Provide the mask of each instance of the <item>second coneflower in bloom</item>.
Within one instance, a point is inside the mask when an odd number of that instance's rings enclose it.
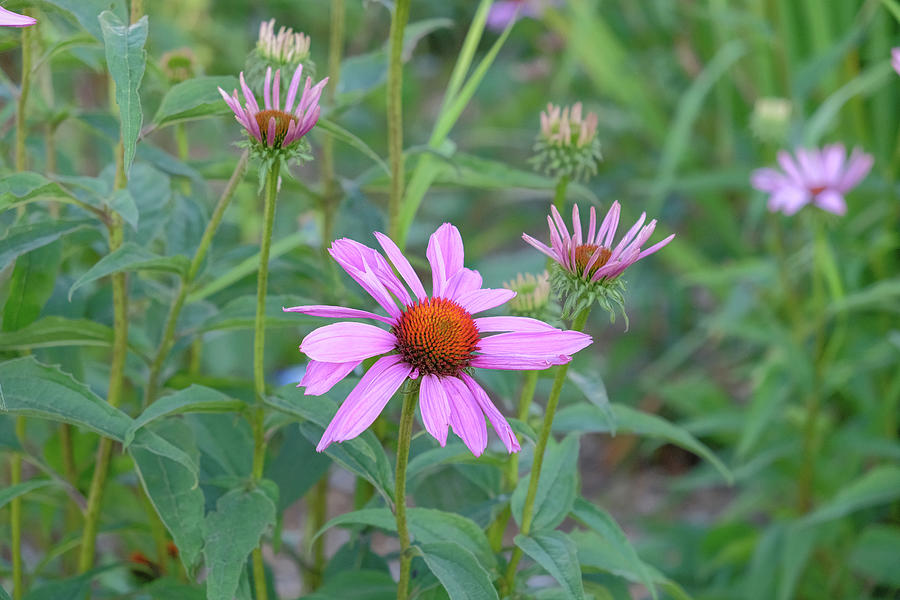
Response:
[[[245,128],[251,139],[251,147],[266,159],[278,154],[283,158],[291,158],[298,155],[303,156],[303,149],[300,145],[301,140],[317,123],[320,113],[319,99],[328,79],[327,77],[312,87],[312,78],[307,77],[301,94],[300,85],[303,68],[301,64],[295,69],[283,106],[280,101],[280,70],[275,70],[273,82],[272,68],[267,69],[263,92],[264,106],[260,107],[257,100],[245,81],[243,72],[239,75],[245,103],[242,107],[236,89],[230,97],[222,88],[218,88],[223,98],[234,113],[237,121]]]
[[[768,205],[770,211],[792,215],[806,205],[811,203],[826,211],[839,215],[846,214],[845,194],[858,184],[869,172],[873,164],[873,157],[855,148],[848,160],[845,148],[842,144],[833,144],[820,149],[797,149],[794,156],[785,151],[779,152],[777,158],[783,172],[772,168],[757,169],[750,178],[754,188],[770,194]]]
[[[540,117],[540,130],[533,149],[535,153],[531,161],[537,170],[556,178],[565,177],[575,180],[583,179],[595,175],[602,157],[597,136],[598,116],[591,111],[584,115],[582,104],[578,102],[570,107],[564,107],[548,104],[546,111],[542,111]]]
[[[474,455],[481,456],[487,445],[486,416],[510,454],[521,448],[510,426],[483,389],[470,375],[471,369],[538,370],[570,362],[571,355],[589,345],[592,339],[581,332],[559,330],[539,320],[510,316],[474,317],[479,313],[504,304],[516,294],[510,290],[483,288],[479,272],[463,267],[464,249],[458,229],[446,222],[430,238],[426,254],[431,267],[432,291],[430,297],[407,259],[393,241],[382,233],[374,233],[389,261],[377,250],[347,238],[336,240],[328,251],[344,270],[372,296],[387,315],[336,306],[299,306],[283,310],[316,316],[374,320],[383,327],[357,322],[341,322],[316,329],[303,339],[299,349],[310,358],[306,373],[300,383],[306,394],[319,395],[328,391],[367,358],[380,356],[346,398],[325,431],[316,449],[322,452],[329,444],[354,438],[367,429],[406,380],[419,380],[419,408],[426,431],[444,446],[451,427]]]
[[[547,218],[550,234],[549,246],[524,233],[523,240],[554,260],[551,281],[555,294],[565,298],[563,316],[571,315],[591,306],[595,302],[600,304],[614,317],[616,306],[624,313],[623,285],[620,276],[632,264],[664,247],[674,238],[674,234],[647,248],[643,248],[653,233],[657,223],[655,219],[645,225],[646,213],[642,213],[639,219],[616,244],[615,237],[618,228],[621,206],[615,201],[598,227],[596,209],[591,206],[588,228],[585,237],[578,207],[573,205],[571,234],[557,208],[551,206],[551,214]]]

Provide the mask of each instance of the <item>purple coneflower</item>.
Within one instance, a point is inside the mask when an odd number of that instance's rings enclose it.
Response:
[[[16,13],[0,7],[0,26],[7,27],[23,27],[35,25],[38,21],[34,18],[29,16]]]
[[[896,72],[900,75],[900,47],[892,49],[892,65]]]
[[[570,362],[571,355],[592,343],[591,337],[580,332],[559,330],[537,319],[507,316],[474,318],[475,314],[502,305],[516,294],[510,290],[483,288],[479,272],[463,267],[464,249],[458,229],[446,222],[430,238],[426,254],[432,270],[432,293],[429,298],[417,274],[392,239],[376,231],[375,236],[391,263],[375,249],[346,238],[335,240],[328,252],[376,301],[388,315],[337,306],[299,306],[283,310],[316,316],[373,319],[389,326],[389,330],[365,323],[343,322],[318,328],[304,338],[299,349],[311,359],[301,383],[308,395],[324,394],[367,358],[382,355],[363,376],[340,407],[317,446],[319,452],[333,442],[341,442],[358,436],[374,421],[389,400],[407,379],[420,379],[419,395],[421,416],[426,429],[443,447],[450,426],[475,456],[481,456],[487,445],[486,416],[511,454],[521,448],[510,426],[479,384],[469,375],[468,369],[538,370]],[[407,286],[393,273],[392,264]]]
[[[235,89],[230,97],[220,86],[219,91],[225,101],[234,113],[237,121],[244,127],[258,144],[269,149],[286,148],[297,142],[313,128],[317,122],[320,114],[318,102],[324,87],[328,81],[327,77],[312,87],[312,78],[307,77],[304,89],[294,108],[294,102],[297,98],[302,71],[302,65],[298,65],[291,80],[283,111],[280,104],[280,69],[275,71],[273,83],[271,67],[267,69],[263,93],[265,109],[261,110],[252,92],[246,83],[243,72],[239,75],[246,106],[242,107]]]
[[[757,169],[752,173],[751,182],[754,188],[770,194],[768,205],[770,212],[780,211],[787,215],[792,215],[811,202],[820,208],[837,215],[846,214],[845,194],[854,187],[867,175],[873,164],[873,157],[855,148],[848,159],[843,144],[833,144],[823,148],[810,150],[800,149],[795,150],[796,161],[787,151],[778,152],[777,158],[783,172],[772,168]]]

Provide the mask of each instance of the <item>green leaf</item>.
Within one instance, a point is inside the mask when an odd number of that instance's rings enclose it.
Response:
[[[5,590],[1,585],[0,587],[0,600],[12,600],[8,593]]]
[[[630,572],[634,573],[639,581],[656,597],[656,591],[649,572],[645,564],[640,558],[630,541],[612,516],[606,511],[582,498],[577,498],[574,504],[571,516],[593,531],[601,536],[606,547],[617,554],[620,561]]]
[[[733,481],[733,474],[710,449],[682,428],[658,416],[639,411],[627,406],[614,403],[610,405],[615,419],[615,431],[623,433],[628,433],[665,440],[692,452],[710,462],[729,484]],[[554,430],[564,432],[576,431],[580,432],[611,433],[612,427],[605,412],[596,406],[584,405],[573,405],[559,411],[554,422]]]
[[[900,556],[900,527],[889,525],[872,525],[864,530],[857,540],[850,554],[849,561],[850,568],[859,575],[865,578],[893,588],[900,588],[900,572],[897,568],[897,556]]]
[[[473,555],[463,547],[453,542],[436,542],[418,545],[424,560],[429,568],[442,584],[452,600],[483,600],[498,599],[497,593],[491,581],[489,574]]]
[[[99,47],[96,40],[92,35],[85,33],[78,33],[71,37],[63,39],[58,41],[45,50],[44,54],[37,60],[33,63],[31,71],[33,74],[38,72],[42,65],[54,57],[73,48],[82,47]]]
[[[178,83],[168,90],[163,98],[152,122],[159,128],[180,122],[212,116],[232,113],[217,90],[220,87],[230,94],[232,90],[237,89],[239,81],[233,76],[215,76],[211,77],[199,77]]]
[[[900,498],[900,467],[893,465],[881,465],[872,469],[853,482],[844,486],[836,496],[799,521],[803,525],[812,525],[836,519],[861,509],[888,503]]]
[[[59,220],[49,220],[33,223],[15,225],[9,228],[5,237],[0,240],[0,269],[4,268],[19,256],[26,253],[49,244],[64,236],[94,224],[90,221],[82,220],[73,221]]]
[[[104,11],[98,17],[101,27],[105,45],[108,68],[116,86],[116,97],[121,125],[121,137],[124,147],[124,168],[127,174],[132,162],[143,119],[140,97],[138,92],[145,68],[146,58],[145,46],[148,30],[148,18],[145,16],[132,25],[127,25],[112,11]]]
[[[180,255],[164,257],[156,254],[131,242],[127,242],[117,249],[97,262],[94,266],[76,280],[70,288],[68,296],[70,300],[77,289],[100,278],[119,272],[147,271],[173,273],[182,276],[186,274],[190,266],[190,261],[185,257]]]
[[[8,210],[35,200],[48,199],[70,202],[76,199],[59,184],[48,179],[42,175],[34,172],[19,172],[0,178],[0,211]]]
[[[124,436],[124,444],[126,448],[133,440],[136,432],[150,423],[167,416],[189,413],[216,413],[235,412],[244,409],[247,405],[242,401],[234,399],[214,389],[198,385],[194,385],[158,399],[146,409],[133,423]]]
[[[256,294],[237,297],[230,301],[212,315],[198,327],[197,332],[203,332],[242,329],[251,329],[255,326],[256,304]],[[295,314],[283,312],[282,307],[295,306],[314,302],[294,295],[274,295],[266,297],[265,316],[265,324],[267,328],[276,327],[295,327],[299,324]]]
[[[92,580],[102,573],[121,567],[121,563],[113,563],[108,565],[102,566],[73,577],[49,582],[33,589],[25,596],[25,600],[85,600],[88,594]]]
[[[337,599],[368,600],[395,600],[397,593],[397,585],[389,573],[378,571],[357,569],[346,576],[327,581],[312,594],[302,596],[301,600],[333,600]]]
[[[103,36],[100,24],[98,20],[98,14],[110,8],[123,19],[127,17],[126,3],[122,0],[43,0],[69,13],[89,32],[98,40],[102,40]]]
[[[394,485],[393,470],[382,447],[370,430],[355,438],[341,443],[331,444],[324,452],[344,467],[371,482],[389,503],[393,501]],[[278,390],[277,395],[266,399],[266,404],[275,409],[301,419],[301,431],[312,443],[316,444],[337,410],[337,405],[326,396],[305,396],[296,388],[292,386]]]
[[[577,492],[578,475],[577,470],[579,447],[579,438],[572,434],[558,444],[551,439],[546,450],[534,503],[532,530],[553,529],[563,521],[572,508]],[[510,504],[515,521],[521,525],[523,510],[529,484],[530,476],[521,478],[512,495]]]
[[[14,331],[24,328],[36,320],[53,291],[61,257],[61,243],[56,242],[35,250],[20,257],[16,262],[11,279],[8,298],[4,307],[2,327],[3,331]]]
[[[15,331],[0,333],[0,351],[23,350],[46,347],[67,346],[109,346],[112,342],[113,333],[109,327],[86,319],[71,319],[55,316],[48,316],[34,322],[22,329]]]
[[[29,492],[37,489],[51,485],[57,485],[57,482],[52,480],[31,480],[26,482],[8,486],[0,490],[0,509],[12,500]]]
[[[177,462],[139,447],[133,447],[128,450],[135,463],[138,476],[158,515],[169,531],[179,551],[179,556],[188,574],[193,573],[197,566],[203,544],[203,527],[205,500],[204,495],[197,483],[196,473]],[[173,422],[157,433],[172,443],[192,454],[195,462],[199,462],[199,458],[190,428],[181,423]]]
[[[237,588],[248,557],[253,549],[257,547],[264,532],[275,522],[276,508],[274,502],[259,488],[251,490],[233,490],[218,499],[216,511],[209,514],[204,522],[205,546],[203,552],[208,572],[207,583],[207,600],[233,600]]]
[[[564,532],[556,531],[547,531],[532,534],[528,536],[522,535],[517,535],[514,540],[515,544],[542,567],[561,584],[565,593],[565,598],[576,600],[583,600],[585,597],[577,555],[577,548]]]
[[[348,145],[370,158],[379,167],[387,174],[390,174],[390,170],[382,158],[369,146],[365,142],[355,135],[329,119],[325,118],[320,118],[317,123],[316,131],[322,131],[336,140]]]

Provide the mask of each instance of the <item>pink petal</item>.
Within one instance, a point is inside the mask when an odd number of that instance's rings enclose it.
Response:
[[[432,269],[433,297],[442,297],[446,282],[463,267],[464,249],[460,233],[456,227],[449,223],[444,223],[430,236],[426,254]]]
[[[272,71],[271,67],[267,67],[267,69],[263,89],[264,101],[264,105],[266,110],[272,110],[271,95],[271,85]]]
[[[292,77],[289,87],[284,110],[287,113],[291,113],[298,89],[303,69],[303,65],[299,63]]]
[[[661,241],[646,249],[641,251],[638,256],[638,260],[656,252],[665,246],[673,240],[676,234],[672,234]]]
[[[245,103],[250,112],[254,114],[260,112],[258,104],[252,92],[246,82],[242,71],[239,77],[240,84],[245,99]]]
[[[575,245],[582,245],[582,232],[580,216],[577,204],[573,204],[572,216],[573,230],[573,237]]]
[[[591,206],[590,209],[589,226],[587,238],[587,243],[593,243],[594,237],[596,230],[596,211],[594,206]]]
[[[388,314],[395,318],[400,317],[400,311],[381,280],[375,275],[369,263],[373,262],[372,253],[378,254],[374,250],[352,240],[344,238],[334,241],[329,251],[331,255],[346,272],[364,289],[369,293]]]
[[[610,209],[604,222],[607,226],[605,239],[602,244],[597,244],[607,247],[612,247],[612,243],[619,224],[621,210],[621,206],[618,201],[614,201]],[[600,236],[598,232],[598,241]]]
[[[869,172],[873,165],[874,161],[872,156],[855,148],[849,159],[846,171],[840,181],[838,188],[841,192],[847,192],[858,184]]]
[[[380,358],[374,363],[347,397],[326,429],[316,449],[319,453],[333,442],[339,442],[354,438],[363,432],[377,417],[390,399],[408,377],[412,369],[409,365],[403,363],[397,354]]]
[[[483,355],[472,358],[471,367],[501,370],[543,370],[553,366],[565,364],[571,361],[571,356],[561,355],[554,357],[518,356],[514,355],[504,356],[486,356]]]
[[[420,302],[428,298],[421,281],[411,265],[397,245],[387,236],[379,232],[375,232],[375,236],[391,262],[400,274]]]
[[[475,314],[501,305],[508,301],[516,295],[516,292],[505,289],[494,289],[486,288],[469,292],[456,299],[456,302],[470,314]]]
[[[782,189],[773,194],[770,198],[768,206],[770,211],[780,211],[789,216],[795,213],[808,203],[811,199],[808,190],[794,186],[790,186]]]
[[[439,377],[432,375],[426,375],[422,378],[420,390],[420,410],[425,428],[431,436],[437,440],[442,448],[446,445],[450,420],[450,405],[444,386]]]
[[[393,320],[368,311],[336,306],[320,305],[306,305],[286,308],[282,307],[284,312],[294,312],[314,316],[332,318],[361,318],[374,319],[389,324],[394,324]]]
[[[273,107],[276,111],[280,110],[280,68],[275,71],[274,81],[272,89],[273,101]]]
[[[28,16],[19,14],[0,7],[0,26],[17,27],[24,27],[33,25],[37,23],[37,20]]]
[[[330,390],[333,386],[343,379],[359,365],[362,361],[354,361],[343,363],[332,363],[310,360],[307,365],[305,373],[298,386],[305,387],[304,394],[317,396],[325,393]]]
[[[777,159],[782,168],[788,176],[796,185],[805,186],[805,182],[801,173],[793,159],[789,153],[785,151],[780,151],[777,155]]]
[[[549,330],[551,331],[538,331],[503,333],[482,338],[477,345],[482,356],[509,356],[514,355],[552,357],[559,355],[571,355],[583,349],[591,344],[593,340],[589,335],[575,331]]]
[[[314,360],[326,362],[343,362],[358,361],[392,351],[396,344],[396,338],[392,333],[369,324],[350,322],[342,322],[320,327],[309,334],[301,341],[300,350]]]
[[[843,196],[839,191],[829,189],[822,192],[814,198],[814,204],[823,209],[836,215],[842,216],[846,213],[847,207]]]
[[[483,413],[468,387],[459,379],[455,377],[448,377],[441,380],[448,397],[450,408],[450,424],[455,432],[463,441],[476,458],[482,455],[487,446],[487,429]]]
[[[508,422],[492,402],[485,391],[477,383],[474,379],[465,373],[463,373],[459,376],[469,389],[473,397],[497,433],[498,436],[506,447],[509,453],[519,452],[520,445]]]
[[[483,281],[481,276],[478,271],[466,268],[462,268],[452,277],[449,280],[444,288],[443,297],[454,300],[470,292],[481,289]]]
[[[787,178],[781,173],[774,169],[768,168],[761,168],[753,171],[751,175],[751,183],[754,188],[760,191],[772,193],[788,184]]]
[[[522,237],[524,241],[553,260],[559,263],[559,258],[555,252],[549,247],[527,234],[523,233]]]
[[[526,332],[549,331],[556,331],[556,328],[542,321],[533,318],[513,316],[498,316],[494,317],[482,317],[474,319],[475,324],[480,332]]]

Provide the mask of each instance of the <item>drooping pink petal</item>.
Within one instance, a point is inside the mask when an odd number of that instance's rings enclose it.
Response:
[[[337,306],[319,305],[306,305],[293,307],[283,308],[283,312],[294,312],[314,316],[330,318],[359,318],[374,319],[389,324],[393,324],[394,320],[382,316],[368,311]]]
[[[371,266],[369,266],[367,257],[371,258],[371,254],[374,250],[347,238],[341,238],[333,242],[329,252],[339,265],[364,289],[369,293],[388,314],[395,318],[399,317],[400,311],[381,280],[375,276]]]
[[[759,191],[773,193],[787,184],[787,179],[783,174],[772,168],[762,168],[753,171],[751,175],[751,185]]]
[[[446,284],[443,294],[444,298],[456,300],[458,298],[470,292],[481,289],[483,281],[481,276],[478,271],[466,268],[461,268],[455,275],[450,278]]]
[[[868,174],[874,163],[874,158],[870,155],[863,152],[857,149],[854,149],[848,161],[846,170],[836,188],[842,192],[846,192],[854,187]]]
[[[469,292],[456,299],[456,302],[470,314],[475,314],[504,304],[516,295],[515,291],[504,289],[498,289],[484,288]]]
[[[838,190],[826,190],[818,194],[814,199],[814,203],[819,207],[838,216],[842,216],[846,214],[847,206],[843,196]]]
[[[379,232],[375,232],[375,236],[391,262],[400,274],[420,302],[426,299],[427,295],[421,281],[411,265],[397,245],[387,236]]]
[[[259,107],[254,95],[247,84],[244,77],[243,72],[241,72],[239,78],[242,91],[245,99],[245,103],[250,112],[254,113],[254,114],[259,112]]]
[[[499,370],[543,370],[555,366],[566,364],[571,361],[571,357],[563,355],[552,357],[544,357],[517,355],[503,356],[496,355],[488,356],[480,355],[473,358],[470,364],[472,367]]]
[[[789,153],[785,151],[779,151],[777,155],[777,159],[782,168],[795,184],[799,185],[803,185],[804,181],[802,176],[793,159]]]
[[[494,317],[482,317],[474,319],[476,326],[480,332],[527,332],[550,331],[558,331],[553,326],[537,319],[517,316],[496,316]]]
[[[304,394],[317,396],[326,393],[336,384],[342,380],[359,365],[362,361],[354,361],[343,363],[332,363],[310,360],[307,365],[305,373],[297,387],[305,387]]]
[[[550,357],[563,354],[571,355],[589,346],[593,341],[590,335],[575,331],[553,330],[549,331],[538,331],[503,333],[481,338],[478,347],[482,356],[513,356],[511,355]]]
[[[676,234],[671,234],[671,235],[646,249],[642,250],[641,251],[638,256],[638,260],[650,255],[656,252],[665,246],[673,240]]]
[[[398,355],[389,355],[381,358],[369,369],[339,408],[335,416],[326,429],[316,449],[319,453],[333,442],[339,442],[354,438],[363,432],[375,420],[389,400],[404,382],[412,370],[410,366],[403,363]]]
[[[318,328],[306,336],[301,343],[300,350],[314,360],[326,362],[348,362],[361,360],[389,352],[394,349],[396,342],[395,336],[389,332],[369,324],[350,322],[342,322],[328,325]]]
[[[556,261],[559,257],[552,249],[541,242],[532,237],[527,234],[523,233],[522,237],[524,241],[533,247],[546,255],[550,258]]]
[[[467,373],[463,373],[459,376],[469,389],[473,397],[495,430],[498,436],[505,446],[510,454],[520,450],[520,445],[515,435],[504,416],[500,412],[493,403],[482,387],[471,377]]]
[[[464,251],[461,236],[457,228],[449,223],[444,223],[430,236],[427,248],[426,255],[432,269],[432,297],[442,297],[447,281],[463,267]]]
[[[487,447],[487,431],[484,414],[467,386],[459,379],[455,377],[446,377],[440,381],[446,391],[450,406],[450,425],[474,456],[479,457]]]
[[[13,12],[0,7],[0,27],[22,27],[31,26],[37,23],[37,20],[31,17]]]
[[[450,404],[444,386],[437,375],[425,375],[422,379],[420,386],[420,410],[426,431],[437,440],[441,447],[445,447],[448,434],[448,430],[450,423]]]
[[[272,110],[271,93],[271,87],[272,71],[271,67],[267,67],[267,69],[263,88],[264,102],[264,106],[266,110]]]

